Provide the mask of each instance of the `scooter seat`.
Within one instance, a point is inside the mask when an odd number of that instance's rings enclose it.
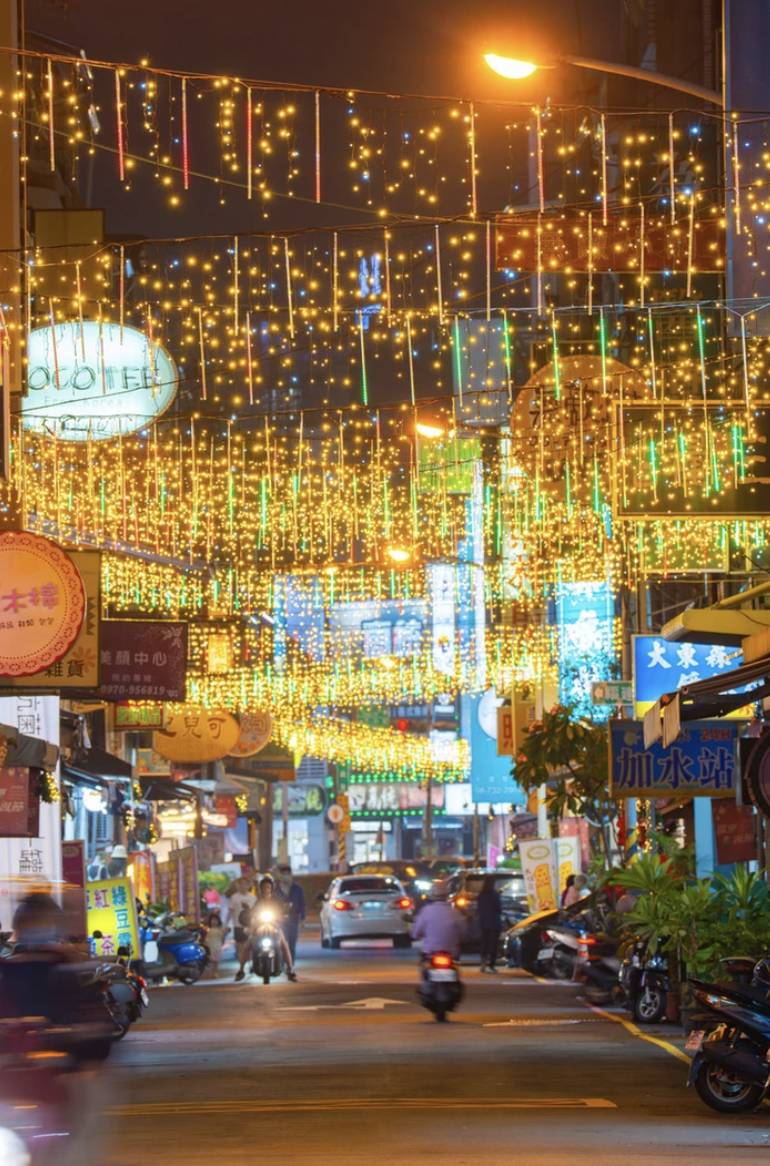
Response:
[[[770,992],[766,985],[749,985],[728,981],[716,981],[713,986],[726,992],[731,995],[739,997],[770,1010]]]
[[[197,942],[196,938],[192,933],[180,931],[172,934],[164,935],[160,936],[157,942],[162,947],[176,946],[184,943]]]

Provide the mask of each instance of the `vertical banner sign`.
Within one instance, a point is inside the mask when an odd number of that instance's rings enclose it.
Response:
[[[87,924],[91,954],[99,957],[116,956],[119,947],[130,947],[132,954],[137,955],[140,951],[133,887],[130,879],[125,878],[89,882],[86,889]],[[94,938],[94,932],[100,932],[100,938]]]
[[[551,839],[534,839],[519,842],[519,850],[530,909],[534,913],[556,909],[559,904],[559,885],[555,851]]]
[[[154,856],[148,851],[138,851],[129,853],[129,864],[136,897],[143,903],[151,903],[155,901]]]
[[[76,942],[84,942],[88,936],[87,921],[85,843],[81,840],[63,842],[62,851],[63,904],[66,921],[66,935]]]
[[[39,830],[39,796],[37,792],[37,784],[41,776],[41,770],[22,767],[5,767],[0,770],[0,838],[29,838],[37,835]]]
[[[32,883],[48,882],[52,885],[54,897],[59,898],[62,873],[61,808],[59,803],[40,803],[39,824],[34,833],[22,838],[0,838],[0,930],[10,930],[18,901],[26,894]],[[58,747],[59,741],[59,697],[20,695],[0,698],[0,723],[15,727],[20,733],[42,739]],[[58,764],[54,776],[58,788],[59,782]]]
[[[580,840],[577,835],[560,837],[552,841],[557,857],[558,881],[560,900],[561,902],[561,893],[565,890],[567,878],[580,872],[582,868],[581,863],[581,855]]]
[[[200,922],[200,909],[198,887],[198,867],[197,852],[194,847],[188,847],[172,852],[172,857],[178,863],[179,879],[180,909],[190,921]]]
[[[562,704],[574,706],[577,715],[596,719],[598,711],[592,703],[592,687],[595,682],[611,679],[618,669],[614,642],[614,599],[612,591],[606,582],[560,583],[556,591],[557,621],[559,652],[559,699]]]
[[[752,805],[737,806],[734,801],[722,800],[714,803],[712,808],[717,860],[719,865],[751,861],[757,858],[756,816]]]

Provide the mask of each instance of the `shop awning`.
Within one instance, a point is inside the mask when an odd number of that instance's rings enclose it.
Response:
[[[79,754],[71,756],[66,762],[62,762],[61,772],[64,779],[76,784],[84,784],[98,788],[109,782],[122,781],[130,781],[132,776],[132,768],[130,764],[96,746],[93,746]]]
[[[175,801],[179,800],[194,801],[198,799],[201,792],[182,782],[175,782],[167,775],[143,776],[139,779],[141,787],[142,799],[148,801]]]
[[[770,695],[770,655],[710,678],[692,682],[664,695],[649,709],[644,718],[646,747],[661,739],[665,748],[678,737],[680,723],[698,720],[718,718]],[[750,684],[757,685],[749,692],[735,691]]]

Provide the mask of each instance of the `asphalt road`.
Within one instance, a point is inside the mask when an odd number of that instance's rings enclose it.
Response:
[[[668,1048],[640,1039],[616,1021],[586,1008],[575,985],[545,984],[505,968],[498,977],[482,976],[476,965],[465,969],[466,1000],[448,1024],[439,1025],[417,1005],[415,955],[386,948],[322,952],[314,940],[301,944],[298,984],[221,981],[153,990],[150,1009],[114,1053],[105,1087],[105,1146],[98,1157],[102,1166],[254,1166],[255,1162],[280,1166],[444,1166],[562,1166],[647,1166],[674,1163],[767,1163],[770,1143],[770,1107],[748,1117],[730,1119],[711,1113],[685,1085],[687,1066]],[[652,1033],[665,1042],[671,1035],[664,1025]]]

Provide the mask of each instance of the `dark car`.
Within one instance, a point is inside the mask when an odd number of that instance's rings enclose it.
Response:
[[[352,864],[351,871],[355,874],[387,876],[392,876],[398,879],[411,898],[416,908],[424,901],[433,881],[426,863],[414,860],[382,860],[384,861],[359,862]]]
[[[486,878],[491,876],[502,901],[503,921],[503,930],[510,928],[514,923],[530,914],[524,878],[521,871],[509,869],[488,870],[478,867],[456,872],[447,880],[448,900],[456,909],[462,911],[467,920],[467,936],[463,946],[469,949],[477,949],[481,941],[481,930],[478,922],[476,901]]]

